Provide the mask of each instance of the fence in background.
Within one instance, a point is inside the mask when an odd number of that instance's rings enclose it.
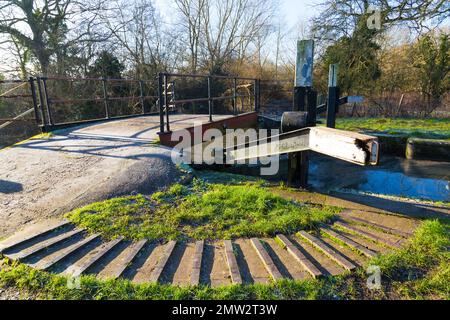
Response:
[[[209,115],[209,121],[213,121],[213,114],[226,114],[239,115],[237,114],[258,110],[260,103],[260,80],[253,78],[237,77],[216,75],[183,74],[167,73],[158,73],[158,106],[160,118],[160,132],[170,132],[170,110],[176,110],[182,113],[205,114]],[[169,91],[169,83],[173,88]],[[189,86],[186,82],[192,82]]]
[[[0,80],[0,147],[9,145],[27,138],[40,132],[40,130],[36,123],[36,117],[33,99],[35,96],[32,91],[33,87],[33,82],[24,80]]]
[[[18,126],[24,122],[30,122],[45,131],[67,126],[102,120],[154,114],[159,114],[161,132],[170,131],[170,113],[174,112],[198,114],[208,114],[211,122],[215,114],[228,114],[233,115],[258,110],[260,103],[260,89],[261,83],[260,79],[218,75],[179,74],[171,73],[159,73],[155,79],[148,80],[128,79],[93,78],[43,77],[30,77],[27,81],[21,80],[8,80],[0,81],[0,130],[13,126]],[[16,102],[21,99],[21,104]]]

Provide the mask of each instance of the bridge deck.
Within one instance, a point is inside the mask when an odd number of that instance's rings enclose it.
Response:
[[[144,140],[153,141],[158,140],[158,133],[160,130],[160,126],[159,115],[150,115],[148,116],[136,117],[124,119],[107,121],[92,125],[83,125],[74,130],[70,130],[72,135],[76,135],[99,136],[111,138]],[[203,124],[208,123],[209,120],[208,115],[202,114],[174,114],[170,116],[170,129],[173,131],[192,127],[196,124]],[[230,115],[213,115],[213,121],[218,121],[234,117]]]

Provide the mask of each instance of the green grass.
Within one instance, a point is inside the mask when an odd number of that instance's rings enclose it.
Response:
[[[406,298],[419,299],[427,298],[450,299],[450,240],[449,236],[450,224],[436,221],[426,221],[416,230],[415,235],[411,240],[407,246],[390,254],[383,255],[378,258],[373,259],[372,264],[380,266],[383,274],[392,284],[394,290],[401,296]]]
[[[184,287],[156,284],[134,284],[124,279],[103,281],[96,279],[92,276],[81,276],[79,288],[67,287],[68,278],[33,269],[23,264],[5,259],[0,266],[0,287],[13,287],[36,299],[119,299],[123,300],[134,299],[215,299],[219,300],[232,299],[242,300],[247,299],[406,299],[450,299],[449,255],[448,248],[450,244],[449,235],[449,225],[438,221],[426,221],[417,230],[414,236],[404,248],[373,259],[366,265],[377,265],[381,267],[382,275],[382,290],[369,290],[366,286],[365,266],[351,274],[300,281],[284,280],[269,284],[235,285],[212,288],[204,286]]]
[[[266,285],[257,284],[251,285],[234,285],[212,288],[206,286],[182,287],[159,284],[134,284],[127,280],[122,279],[101,281],[92,276],[81,276],[78,288],[69,288],[68,283],[68,278],[33,269],[23,264],[8,261],[0,272],[0,287],[12,286],[28,294],[36,299],[48,299],[81,300],[91,299],[98,300],[102,299],[115,300],[165,300],[170,299],[174,300],[211,299],[223,300],[232,299],[269,299],[273,300],[280,299],[318,299],[327,297],[325,288],[342,280],[341,278],[303,281],[299,282],[286,280]]]
[[[249,183],[238,185],[210,184],[195,179],[191,186],[175,184],[168,191],[155,193],[149,198],[139,195],[112,199],[89,205],[66,214],[67,218],[76,224],[93,232],[99,233],[108,238],[113,238],[119,236],[135,240],[147,238],[152,240],[215,239],[228,239],[240,237],[261,236],[273,235],[278,232],[292,233],[301,229],[308,229],[320,222],[327,222],[340,210],[334,207],[322,206],[314,206],[287,200],[269,191],[260,183]]]
[[[45,132],[33,136],[25,140],[19,142],[14,145],[19,145],[25,143],[29,141],[36,140],[45,140],[50,139],[53,135],[53,133],[51,132]]]
[[[33,136],[27,139],[17,142],[14,144],[0,148],[2,151],[10,149],[16,146],[20,146],[21,145],[29,142],[35,140],[46,140],[50,139],[53,135],[53,133],[52,132],[48,132],[46,133],[41,133]]]
[[[351,131],[356,131],[367,130],[384,132],[390,134],[405,134],[412,137],[440,139],[450,139],[450,119],[413,119],[391,118],[338,118],[336,121],[336,128]]]

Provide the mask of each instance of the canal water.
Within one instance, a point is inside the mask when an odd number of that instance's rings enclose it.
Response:
[[[311,152],[308,184],[314,189],[324,192],[335,191],[362,192],[435,201],[450,201],[450,162],[445,162],[410,160],[398,157],[385,156],[381,158],[379,166],[360,166]],[[254,176],[260,176],[260,167],[256,165],[235,165],[219,171]],[[287,181],[287,157],[281,157],[280,162],[280,169],[278,175],[261,177],[268,180]]]
[[[313,187],[318,189],[360,191],[379,194],[402,197],[415,198],[426,200],[441,201],[450,201],[450,163],[444,162],[409,160],[397,157],[383,157],[380,162],[379,166],[373,167],[362,167],[320,156],[313,156],[310,166],[309,182]]]

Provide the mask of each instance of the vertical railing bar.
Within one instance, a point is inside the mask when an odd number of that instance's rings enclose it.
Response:
[[[261,107],[261,79],[258,79],[258,84],[257,93],[258,91],[257,100],[257,111],[259,111]]]
[[[47,114],[48,116],[48,124],[51,126],[53,126],[52,112],[51,113],[50,100],[48,95],[47,84],[47,78],[43,77],[42,78],[43,88],[45,100]]]
[[[108,119],[110,118],[109,111],[108,95],[107,92],[107,80],[106,78],[102,78],[102,80],[103,96],[105,111],[105,118]]]
[[[158,75],[158,103],[159,107],[160,123],[160,133],[164,133],[165,129],[164,120],[164,112],[163,107],[164,109],[163,94],[163,73],[160,72]]]
[[[170,132],[169,115],[169,110],[168,91],[168,77],[166,73],[164,76],[164,98],[166,114],[166,128],[168,132]]]
[[[44,102],[42,85],[40,76],[36,78],[38,87],[39,95],[39,108],[41,112],[42,116],[42,124],[44,128],[44,131],[46,131],[47,123],[48,123],[44,110]]]
[[[255,79],[254,82],[254,111],[257,111],[258,108],[257,105],[258,87],[257,89],[258,85],[258,79]]]
[[[31,94],[33,105],[35,117],[36,123],[39,127],[39,114],[37,101],[36,96],[36,91],[34,81],[35,81],[33,77],[29,77],[29,81]]]
[[[143,81],[141,80],[139,80],[140,94],[140,100],[142,108],[142,114],[143,114],[147,113],[145,111],[145,105],[144,94]]]
[[[237,79],[235,76],[233,79],[233,111],[234,115],[237,115]]]
[[[213,102],[211,98],[211,76],[208,76],[207,80],[208,90],[208,104],[209,118],[209,122],[212,122],[212,104]]]

